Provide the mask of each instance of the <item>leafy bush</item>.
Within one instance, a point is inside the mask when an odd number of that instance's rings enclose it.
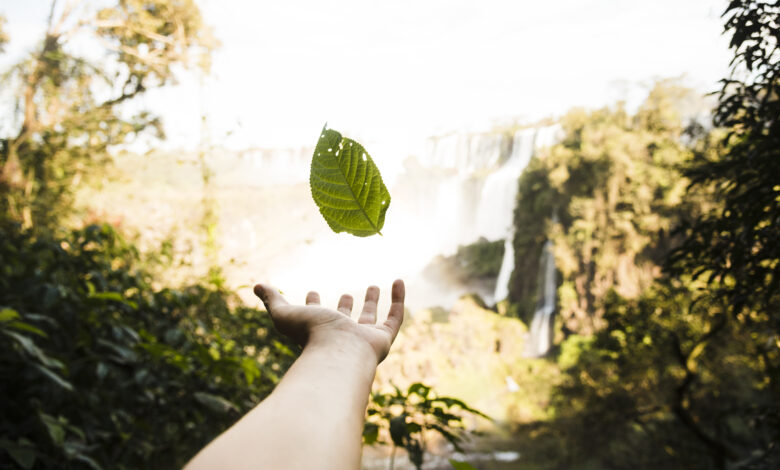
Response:
[[[496,278],[499,273],[504,254],[504,240],[500,240],[490,241],[482,237],[474,243],[466,245],[459,246],[455,255],[451,259],[458,269],[461,276],[465,279],[489,279]]]
[[[682,238],[673,235],[674,229],[698,211],[702,197],[696,192],[686,191],[687,182],[679,168],[692,158],[692,150],[682,142],[686,128],[680,116],[679,103],[690,95],[690,91],[668,82],[658,82],[636,114],[630,114],[620,106],[588,112],[575,108],[561,119],[564,135],[562,141],[531,160],[521,177],[514,217],[515,234],[514,238],[515,268],[510,283],[510,300],[518,304],[521,318],[529,324],[538,303],[539,287],[539,269],[544,242],[551,239],[561,282],[557,290],[558,304],[557,314],[567,333],[590,334],[603,327],[603,308],[600,303],[610,289],[616,289],[623,297],[636,297],[660,275],[660,267],[670,249],[679,244]]]
[[[557,425],[569,466],[591,457],[610,467],[655,468],[777,468],[780,464],[780,389],[779,378],[780,280],[780,204],[778,175],[780,53],[777,25],[780,20],[780,7],[767,2],[732,0],[724,13],[734,55],[731,76],[723,80],[713,124],[724,127],[708,136],[703,129],[690,128],[694,141],[690,159],[680,160],[679,173],[692,183],[686,187],[686,201],[697,191],[706,197],[680,217],[677,238],[683,241],[663,256],[667,272],[639,297],[594,291],[592,283],[585,283],[590,295],[601,302],[605,324],[569,370],[556,398]],[[657,128],[659,114],[647,122]]]
[[[458,246],[456,253],[449,256],[438,255],[426,267],[424,271],[429,278],[467,285],[489,285],[491,292],[499,274],[504,254],[504,240],[490,241],[482,237],[470,244]]]
[[[604,302],[607,326],[587,341],[569,339],[562,348],[570,354],[576,349],[577,358],[559,361],[566,367],[564,382],[556,389],[553,400],[556,433],[564,450],[565,467],[588,459],[620,467],[649,468],[716,468],[724,461],[749,456],[754,465],[771,457],[773,443],[778,441],[778,421],[767,417],[764,411],[773,407],[772,391],[766,387],[767,365],[756,358],[751,337],[728,319],[728,309],[709,295],[675,282],[659,282],[637,299],[624,299],[612,292]]]
[[[363,441],[367,445],[389,444],[393,446],[390,468],[392,469],[396,449],[400,447],[406,450],[412,463],[419,470],[422,466],[426,449],[426,433],[435,432],[455,447],[456,451],[461,449],[459,444],[465,439],[465,433],[463,420],[466,413],[487,418],[483,413],[471,408],[462,401],[451,397],[441,397],[432,392],[432,388],[421,383],[413,383],[405,392],[394,385],[394,391],[389,393],[373,392],[367,412],[368,418],[364,426]]]
[[[4,385],[0,413],[0,468],[173,468],[181,465],[204,445],[267,395],[295,355],[274,331],[267,316],[255,309],[236,306],[231,294],[211,285],[192,285],[177,289],[154,289],[137,251],[108,225],[92,225],[60,237],[36,235],[10,222],[0,223],[0,376]]]

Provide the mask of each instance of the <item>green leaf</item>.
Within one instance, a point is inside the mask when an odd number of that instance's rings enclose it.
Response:
[[[94,470],[102,470],[102,468],[95,460],[90,457],[86,455],[80,454],[74,456],[74,460],[77,460],[85,463],[89,466]]]
[[[8,308],[3,308],[0,312],[0,322],[6,322],[14,320],[20,318],[19,314],[15,310]]]
[[[46,427],[49,434],[53,442],[59,447],[61,447],[65,439],[66,431],[60,417],[59,419],[41,412],[39,414],[41,420]]]
[[[85,463],[90,466],[93,470],[102,470],[102,468],[95,460],[88,456],[82,454],[74,456],[74,459]]]
[[[7,331],[2,332],[16,341],[28,355],[37,358],[40,363],[47,367],[51,368],[62,369],[64,366],[62,362],[47,355],[29,338],[23,335],[14,332]]]
[[[137,360],[137,356],[135,352],[122,344],[102,339],[98,339],[96,344],[106,347],[115,353],[115,355],[110,357],[115,361],[124,364],[135,362]]]
[[[29,441],[25,444],[23,439],[19,440],[18,444],[4,439],[0,439],[0,449],[6,451],[13,460],[21,467],[26,470],[30,470],[34,466],[36,458],[35,449]]]
[[[470,464],[466,462],[457,461],[449,458],[449,462],[455,470],[476,470],[476,468]]]
[[[214,411],[223,413],[231,410],[238,411],[238,407],[236,405],[222,397],[208,393],[202,392],[195,392],[194,396],[196,400],[208,408],[212,409]]]
[[[363,437],[363,442],[368,445],[373,445],[378,443],[379,437],[379,426],[374,423],[367,422],[364,424]]]
[[[408,390],[407,395],[417,394],[419,396],[423,398],[427,398],[431,390],[431,388],[423,384],[418,382],[411,385]]]
[[[409,432],[406,425],[406,414],[402,414],[389,420],[389,428],[392,440],[395,446],[404,447],[404,445],[409,436]]]
[[[92,299],[110,301],[115,301],[126,305],[135,310],[137,310],[138,306],[136,302],[129,300],[125,299],[120,293],[116,292],[97,292],[89,294],[88,298]]]
[[[458,452],[463,451],[459,444],[465,439],[454,432],[458,431],[454,428],[447,426],[448,425],[443,426],[436,424],[430,424],[428,428],[436,431],[452,445]]]
[[[244,374],[247,384],[251,386],[255,379],[261,376],[261,370],[257,361],[257,360],[251,357],[246,357],[242,359],[240,364]]]
[[[27,323],[17,321],[13,321],[6,324],[9,328],[13,328],[20,331],[24,331],[32,333],[47,339],[47,334],[38,328]]]
[[[279,341],[277,340],[273,340],[272,343],[275,349],[282,354],[292,357],[296,357],[296,354],[288,347]]]
[[[382,180],[380,173],[373,161],[362,145],[351,139],[343,137],[337,131],[324,127],[315,149],[311,164],[310,183],[312,196],[322,215],[332,230],[337,233],[346,232],[356,236],[363,237],[380,234],[384,223],[385,214],[390,204],[390,195]]]
[[[73,391],[74,389],[73,385],[69,382],[54,372],[38,364],[35,364],[34,367],[46,377],[58,385],[65,389],[69,391]]]

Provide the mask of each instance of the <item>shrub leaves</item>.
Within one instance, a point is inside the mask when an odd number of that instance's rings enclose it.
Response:
[[[375,164],[362,145],[351,139],[343,137],[338,131],[327,129],[327,124],[323,129],[315,149],[311,164],[310,183],[312,196],[322,215],[332,230],[337,233],[346,232],[356,236],[363,237],[380,234],[384,223],[385,214],[390,203],[390,195]]]

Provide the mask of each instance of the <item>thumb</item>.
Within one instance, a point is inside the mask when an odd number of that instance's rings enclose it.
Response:
[[[279,291],[279,290],[271,286],[264,284],[258,284],[254,286],[254,292],[262,301],[269,312],[289,304]]]

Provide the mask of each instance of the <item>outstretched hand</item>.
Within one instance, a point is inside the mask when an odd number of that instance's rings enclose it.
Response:
[[[380,291],[378,287],[372,286],[367,289],[363,309],[357,321],[353,321],[350,317],[354,301],[351,295],[341,295],[336,311],[321,306],[319,294],[315,292],[308,292],[305,306],[289,304],[276,288],[258,283],[254,288],[254,292],[263,302],[278,330],[304,346],[312,342],[348,342],[339,344],[365,343],[375,353],[377,365],[386,357],[403,321],[404,309],[405,286],[402,280],[397,280],[392,284],[391,304],[387,318],[382,324],[376,324],[377,314],[377,305]]]

